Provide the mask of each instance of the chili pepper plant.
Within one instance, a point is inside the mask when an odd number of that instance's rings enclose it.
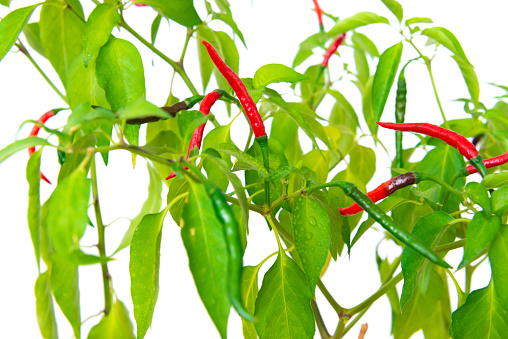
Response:
[[[27,150],[28,220],[16,220],[16,227],[28,226],[38,271],[35,287],[36,315],[43,339],[57,338],[62,327],[71,325],[74,338],[144,338],[162,302],[158,292],[172,288],[173,281],[159,283],[166,228],[179,228],[186,253],[189,269],[201,302],[190,306],[207,312],[217,331],[209,337],[282,338],[328,338],[357,337],[359,323],[372,305],[387,297],[393,338],[408,338],[422,329],[425,338],[508,338],[508,171],[508,106],[505,93],[488,106],[480,100],[480,85],[474,69],[455,34],[426,17],[406,17],[397,0],[383,0],[385,13],[361,12],[348,17],[328,12],[325,3],[296,1],[294,6],[307,6],[313,34],[301,40],[291,64],[268,63],[240,78],[239,50],[248,45],[228,1],[195,1],[48,0],[24,7],[14,6],[0,21],[0,61],[11,51],[31,64],[49,86],[40,90],[56,96],[55,107],[41,107],[23,126],[16,140],[0,149],[0,164],[9,167],[10,156]],[[347,305],[337,296],[336,281],[326,278],[337,264],[362,255],[357,246],[371,233],[381,234],[380,244],[390,243],[397,248],[395,259],[378,252],[370,259],[378,265],[379,288]],[[114,168],[126,172],[147,166],[149,174],[146,201],[133,197],[139,211],[117,239],[110,236],[124,214],[105,221],[105,193],[100,187],[118,153],[129,154],[131,161]],[[434,57],[451,57],[461,75],[452,81],[465,87],[460,118],[450,119],[442,106],[433,71]],[[410,69],[424,69],[441,118],[432,122],[412,102],[412,85],[421,82]],[[162,63],[169,68],[165,95],[149,102],[151,84],[145,83],[146,66],[139,49],[151,50],[155,70]],[[101,268],[102,294],[85,295],[79,278],[86,267]],[[167,42],[157,35],[168,24],[185,28],[180,51],[167,53]],[[123,253],[128,265],[130,296],[115,292],[121,283],[110,268]],[[146,38],[131,26],[132,11],[150,11],[154,18]],[[371,25],[396,35],[396,43],[383,50],[363,29]],[[490,266],[491,281],[482,288],[472,289],[473,274],[479,265]],[[84,298],[100,299],[102,306],[89,315],[81,311],[80,300]],[[378,152],[387,152],[393,162],[384,164],[388,170],[374,177]],[[236,333],[228,331],[228,318],[241,316],[242,326]],[[244,253],[254,253],[257,245],[272,253],[243,261]],[[263,243],[250,242],[250,233],[263,231]],[[58,164],[58,171],[46,171],[45,163]],[[450,252],[463,258],[457,263],[448,261]],[[371,337],[389,337],[371,327]],[[356,97],[341,90],[345,85],[355,89]],[[323,308],[334,310],[332,316],[322,317]],[[64,125],[51,125],[55,113]],[[123,183],[127,188],[146,177]],[[2,6],[10,6],[10,0],[0,0]],[[90,233],[98,240],[90,245]],[[185,57],[194,53],[193,64]]]

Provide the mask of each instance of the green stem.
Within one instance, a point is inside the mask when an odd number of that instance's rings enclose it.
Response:
[[[198,92],[192,83],[190,79],[180,63],[173,60],[168,57],[158,49],[152,44],[146,40],[125,22],[123,18],[122,18],[119,25],[120,26],[125,29],[130,33],[142,43],[156,54],[165,61],[172,66],[175,71],[180,75],[193,95],[198,95]]]
[[[335,300],[328,290],[326,288],[320,278],[317,283],[317,285],[320,290],[323,294],[332,307],[340,317],[344,310],[344,308],[339,305]]]
[[[20,42],[15,44],[18,48],[29,60],[32,64],[46,81],[63,101],[67,103],[67,99],[46,75],[44,72],[38,65],[35,61],[21,42],[22,41],[18,41]]]
[[[430,174],[422,172],[415,172],[415,178],[416,176],[418,181],[427,180],[432,181],[440,185],[447,190],[457,196],[463,201],[465,200],[464,198],[464,194],[458,191],[447,183],[440,179]]]
[[[345,328],[342,333],[342,336],[346,335],[357,322],[362,318],[365,313],[369,310],[370,306],[368,306],[357,315],[354,319],[349,322]]]
[[[105,230],[104,225],[102,219],[99,201],[97,181],[96,167],[95,160],[95,154],[92,158],[91,169],[91,180],[92,186],[93,202],[95,213],[98,235],[98,247],[101,260],[102,259],[106,259],[105,238]],[[102,271],[103,283],[105,306],[104,311],[105,315],[108,315],[111,310],[112,304],[112,295],[111,291],[112,287],[111,280],[111,276],[108,270],[107,262],[103,261],[101,264]]]
[[[266,211],[263,207],[257,205],[251,204],[247,204],[247,208],[252,211],[256,212],[262,215],[265,215]],[[236,205],[241,206],[239,200],[235,198],[228,195],[226,195],[226,199],[227,201]]]
[[[473,276],[474,269],[471,265],[467,265],[465,271],[465,289],[464,293],[468,296],[471,292],[472,274]]]
[[[464,247],[466,243],[466,239],[462,239],[457,241],[441,245],[436,247],[435,251],[436,253],[447,252],[451,250],[452,250]]]
[[[345,324],[348,322],[349,318],[345,316],[341,316],[340,318],[339,316],[339,321],[337,327],[333,336],[332,339],[337,339],[342,337],[345,329]]]
[[[317,326],[322,339],[329,339],[330,335],[323,320],[317,304],[315,300],[311,298],[311,307],[314,314],[315,320]]]
[[[449,269],[445,269],[446,272],[452,280],[455,286],[457,292],[458,298],[458,307],[462,306],[464,304],[466,296],[465,294],[460,287],[454,276]]]

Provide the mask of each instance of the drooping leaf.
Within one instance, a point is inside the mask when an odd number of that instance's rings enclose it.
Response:
[[[319,278],[327,257],[330,244],[330,220],[326,211],[320,204],[310,199],[303,197],[299,197],[295,199],[293,206],[293,230],[295,247],[302,262],[303,269],[308,279],[310,290],[313,296],[315,295],[315,287]]]
[[[382,1],[385,5],[397,18],[400,24],[402,22],[403,16],[403,9],[401,5],[395,0],[382,0]]]
[[[18,38],[19,35],[27,23],[35,9],[39,4],[21,8],[20,8],[11,12],[3,18],[0,22],[0,61],[4,58],[7,53],[12,47]]]
[[[113,28],[120,20],[120,15],[118,12],[118,8],[110,4],[104,3],[95,7],[95,8],[89,16],[84,28],[83,39],[84,61],[86,67],[88,67],[88,63],[94,58],[99,51],[101,47],[107,43],[111,34]]]
[[[130,249],[130,260],[129,269],[131,281],[131,295],[134,306],[134,316],[136,320],[137,328],[137,338],[143,338],[151,324],[156,302],[158,297],[159,284],[160,251],[162,231],[162,226],[167,210],[154,214],[148,214],[143,217],[136,228],[132,237]]]
[[[232,28],[233,32],[239,37],[245,47],[246,47],[246,45],[243,34],[238,27],[238,26],[230,13],[213,13],[212,18],[220,20]]]
[[[30,147],[37,146],[52,146],[46,139],[44,139],[37,137],[30,137],[16,141],[11,144],[0,150],[0,163],[2,162],[12,155],[20,151],[25,150]]]
[[[49,285],[49,273],[46,271],[38,276],[35,286],[36,307],[37,319],[42,337],[45,339],[56,339],[58,338],[53,301]]]
[[[284,251],[280,251],[277,259],[272,266],[266,273],[256,301],[255,316],[258,320],[254,323],[259,339],[272,338],[288,339],[291,338],[313,338],[315,332],[314,317],[310,304],[311,295],[305,274],[292,259],[287,256]]]
[[[338,34],[346,32],[353,29],[371,24],[380,23],[389,24],[389,21],[385,18],[371,12],[359,12],[350,17],[339,20],[326,35],[333,36],[337,36]]]
[[[372,107],[376,121],[380,121],[386,102],[394,81],[400,61],[402,53],[402,42],[400,42],[389,48],[380,56],[378,65],[374,77],[372,89]]]
[[[458,56],[454,55],[453,58],[456,62],[459,67],[470,94],[475,107],[478,107],[479,103],[480,87],[479,81],[473,66]]]
[[[142,3],[150,6],[162,15],[184,26],[188,27],[192,27],[198,25],[202,23],[202,21],[197,13],[192,0],[174,0],[170,1],[164,0],[143,0]]]
[[[253,84],[256,89],[263,88],[268,85],[272,83],[286,82],[293,83],[301,81],[307,79],[306,76],[295,71],[293,69],[281,64],[268,64],[259,68],[254,75]]]
[[[457,56],[467,63],[470,64],[459,42],[453,33],[446,29],[442,27],[432,27],[423,30],[421,35],[425,35],[441,44],[449,50],[455,55]]]
[[[154,20],[153,21],[151,27],[151,42],[154,46],[156,39],[157,35],[159,30],[161,21],[162,19],[162,15],[158,14]]]
[[[41,40],[45,54],[58,74],[65,87],[68,77],[69,71],[74,59],[80,55],[83,49],[83,39],[84,19],[83,10],[78,0],[70,0],[65,3],[60,0],[50,0],[45,2],[42,8],[39,20]]]
[[[26,177],[29,185],[28,200],[28,211],[27,216],[29,228],[38,268],[40,269],[40,261],[41,251],[40,247],[41,239],[41,216],[40,193],[40,160],[42,148],[32,154],[28,162],[26,170]]]
[[[230,303],[227,292],[228,276],[227,270],[228,252],[222,224],[217,218],[211,201],[202,184],[198,184],[189,179],[191,193],[182,213],[183,223],[181,234],[189,259],[189,264],[199,295],[222,338],[226,337],[228,317],[230,310]]]
[[[133,326],[129,317],[129,313],[126,307],[120,300],[116,300],[109,314],[103,316],[100,322],[91,329],[87,338],[88,339],[102,339],[107,338],[130,339],[134,339]]]

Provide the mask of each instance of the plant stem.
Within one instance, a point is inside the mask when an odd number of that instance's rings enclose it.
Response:
[[[262,207],[257,205],[251,204],[247,204],[247,208],[252,211],[256,212],[262,215],[266,214],[265,213],[265,209]],[[241,206],[238,199],[235,198],[228,195],[226,195],[226,199],[227,201],[236,205]]]
[[[98,235],[98,247],[101,260],[102,259],[106,259],[105,238],[105,230],[101,215],[98,192],[97,179],[95,159],[95,154],[92,158],[91,169],[91,178],[92,186],[93,202],[95,213]],[[107,316],[111,310],[112,304],[111,281],[111,276],[108,270],[108,267],[106,262],[101,263],[103,281],[104,297],[105,303],[104,312]]]
[[[323,294],[332,307],[336,312],[339,316],[343,313],[344,308],[340,306],[326,288],[320,278],[317,283],[317,285],[320,290]]]
[[[19,43],[15,43],[15,44],[18,48],[29,60],[32,64],[56,93],[63,101],[67,103],[67,99],[52,82],[38,65],[29,53],[22,43],[18,39]]]
[[[122,18],[119,24],[119,26],[125,29],[130,33],[142,43],[156,54],[162,59],[172,66],[175,71],[180,75],[193,95],[197,95],[199,94],[189,78],[187,74],[180,63],[176,62],[168,57],[158,49],[152,44],[146,40],[125,22],[123,18]]]
[[[436,247],[435,251],[436,253],[445,252],[455,249],[460,248],[465,246],[467,240],[463,239],[455,242],[453,242],[446,244],[441,245],[437,247]]]
[[[354,319],[349,322],[342,332],[342,337],[347,334],[352,327],[358,322],[369,309],[371,305],[370,305],[367,307],[358,314]]]
[[[311,307],[313,311],[316,323],[317,326],[322,339],[328,339],[331,337],[327,330],[316,302],[314,299],[311,299]]]
[[[474,269],[471,265],[467,265],[465,271],[465,290],[464,292],[466,296],[470,294],[471,292],[471,287],[472,277],[474,270]]]

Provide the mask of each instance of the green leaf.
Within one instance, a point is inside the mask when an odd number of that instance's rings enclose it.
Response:
[[[364,182],[367,183],[371,180],[375,172],[376,157],[373,149],[362,146],[358,144],[351,149],[350,154],[350,163],[355,165],[354,166],[355,175]]]
[[[170,1],[164,0],[143,0],[142,2],[150,6],[162,15],[184,26],[188,27],[192,27],[198,25],[202,23],[202,21],[197,13],[192,0],[174,0]]]
[[[218,144],[214,149],[219,152],[231,155],[238,159],[240,161],[248,165],[249,169],[253,169],[259,172],[260,176],[264,178],[268,176],[268,173],[265,168],[261,161],[248,154],[241,151],[233,144],[227,143]]]
[[[140,211],[136,217],[131,220],[129,227],[126,232],[120,244],[114,253],[116,253],[130,245],[134,233],[136,229],[145,215],[156,213],[160,210],[161,205],[162,201],[161,195],[162,191],[162,182],[156,170],[147,162],[147,165],[149,176],[148,194],[146,199],[142,206]]]
[[[255,72],[253,80],[253,84],[256,89],[263,88],[272,83],[286,82],[293,83],[301,81],[307,79],[306,76],[295,71],[291,68],[281,64],[268,64],[261,67]]]
[[[508,186],[503,186],[492,193],[491,201],[492,209],[497,216],[502,216],[504,212],[508,211]]]
[[[385,18],[371,12],[359,12],[352,16],[338,21],[327,34],[334,37],[341,33],[371,24],[380,23],[389,24],[389,21]]]
[[[119,110],[117,114],[120,119],[132,119],[145,117],[149,116],[153,116],[158,117],[162,119],[168,119],[173,117],[157,106],[147,101],[145,98],[142,97],[136,100],[128,102],[126,106]]]
[[[80,328],[81,324],[80,305],[79,279],[78,266],[62,257],[57,253],[53,253],[52,258],[52,263],[50,267],[49,280],[51,291],[62,312],[71,324],[74,334],[77,339],[80,339]]]
[[[230,308],[230,303],[227,292],[228,278],[227,266],[228,252],[222,224],[216,217],[212,203],[202,184],[198,184],[189,179],[191,191],[188,201],[183,210],[183,226],[181,232],[182,237],[189,259],[189,265],[199,294],[209,314],[222,337],[225,338],[227,333],[227,325]]]
[[[52,194],[48,215],[48,233],[54,250],[68,260],[76,252],[80,252],[79,241],[84,233],[89,220],[87,212],[90,198],[90,180],[86,178],[86,171],[78,169],[59,183]]]
[[[475,182],[471,182],[466,185],[465,191],[473,202],[481,206],[486,213],[491,214],[491,204],[488,192],[484,186],[479,183]]]
[[[38,22],[34,22],[36,23],[30,23],[24,26],[23,32],[26,38],[28,43],[35,51],[41,55],[41,56],[46,57],[42,44],[40,36],[40,27]]]
[[[473,66],[468,62],[464,60],[458,56],[454,55],[453,58],[458,65],[460,69],[475,107],[479,107],[479,103],[480,87],[478,79],[475,71]]]
[[[99,85],[105,90],[106,97],[113,111],[117,111],[131,102],[145,97],[145,83],[143,66],[140,54],[134,45],[128,41],[111,37],[109,41],[101,48],[96,61],[96,74]]]
[[[274,115],[271,126],[270,135],[270,140],[274,139],[278,141],[284,151],[284,154],[287,159],[289,164],[294,165],[299,161],[302,154],[301,148],[297,131],[298,131],[298,126],[291,117],[283,112],[279,112]]]
[[[489,260],[492,271],[492,278],[496,292],[497,297],[499,297],[500,301],[504,306],[504,308],[508,310],[508,271],[506,263],[508,262],[508,227],[502,226],[498,234],[492,243],[489,250]]]
[[[151,42],[153,46],[155,43],[158,32],[162,18],[163,17],[159,14],[158,14],[153,21],[151,27]]]
[[[217,145],[224,143],[232,143],[230,133],[231,124],[223,126],[219,126],[215,128],[206,135],[203,141],[203,145],[202,149],[205,151],[209,148],[213,148]],[[206,172],[209,179],[220,187],[222,191],[226,191],[229,184],[226,174],[215,162],[207,158],[203,159],[203,166]],[[224,161],[228,172],[232,167],[232,163],[229,155],[225,154],[221,156]]]
[[[158,155],[171,153],[172,154],[180,154],[181,149],[182,149],[180,140],[178,136],[172,131],[162,131],[159,133],[145,145],[138,147],[146,152]],[[160,166],[165,166],[164,164]]]
[[[315,288],[323,267],[326,261],[330,244],[330,220],[326,211],[320,204],[310,199],[303,197],[299,197],[295,199],[293,206],[293,230],[295,247],[302,262],[303,269],[307,277],[312,295],[315,296]]]
[[[109,313],[109,314],[103,316],[100,322],[91,329],[87,338],[88,339],[101,339],[106,338],[129,339],[135,339],[133,331],[133,326],[129,317],[128,311],[124,304],[117,299]]]
[[[454,220],[451,216],[443,212],[439,211],[425,216],[418,221],[413,229],[412,234],[419,238],[426,247],[433,248],[436,246],[444,230],[443,227]],[[404,276],[404,283],[400,301],[402,308],[407,301],[408,301],[415,291],[418,284],[420,270],[427,260],[418,253],[409,247],[405,247],[402,253],[401,262],[402,271]]]
[[[305,274],[292,259],[287,256],[284,251],[279,251],[279,255],[273,265],[266,273],[256,302],[255,317],[259,320],[254,324],[260,339],[269,338],[278,338],[282,339],[293,338],[313,338],[315,332],[314,317],[310,304],[311,295]]]
[[[39,24],[41,40],[45,54],[58,74],[65,87],[68,77],[69,70],[74,59],[80,55],[83,49],[83,38],[84,18],[82,8],[78,0],[70,0],[66,2],[67,6],[60,0],[49,0],[44,3],[41,11]]]
[[[241,288],[242,302],[249,313],[254,314],[255,308],[255,304],[258,294],[258,273],[261,266],[259,265],[254,267],[252,266],[247,266],[243,267],[241,281]],[[255,327],[253,322],[248,321],[242,318],[242,326],[244,338],[251,339],[257,339],[257,335]]]
[[[40,193],[40,160],[42,148],[31,155],[26,168],[26,177],[29,185],[28,200],[28,211],[27,216],[29,228],[38,268],[40,269],[40,260],[41,252],[40,247],[41,239],[41,216]]]
[[[217,19],[222,21],[232,28],[233,32],[239,37],[245,47],[246,47],[246,45],[243,34],[239,29],[231,14],[229,13],[213,13],[212,17],[213,19]]]
[[[378,65],[374,77],[372,89],[372,107],[376,121],[380,121],[386,102],[394,81],[400,61],[403,47],[402,42],[401,42],[385,50],[380,57]]]
[[[452,324],[450,331],[454,338],[466,339],[487,338],[503,338],[504,334],[508,333],[508,306],[505,300],[499,296],[495,282],[491,281],[489,285],[485,288],[473,291],[468,297],[465,304],[458,308],[452,315]]]
[[[446,29],[442,27],[432,27],[423,30],[421,35],[425,35],[441,44],[449,50],[455,55],[461,59],[468,64],[470,64],[459,42],[453,33]]]
[[[38,276],[35,285],[36,309],[37,319],[42,337],[45,339],[56,339],[58,338],[53,301],[49,285],[48,277],[49,277],[48,270]]]
[[[397,18],[400,24],[402,22],[403,16],[403,9],[402,7],[397,1],[393,0],[382,0],[382,1],[385,5]]]
[[[482,212],[477,212],[469,224],[467,232],[466,244],[463,258],[458,268],[461,269],[473,261],[481,252],[487,248],[494,239],[501,225],[501,220],[499,216],[491,215],[493,216],[487,216]]]
[[[89,16],[84,28],[83,39],[84,61],[86,68],[89,62],[94,58],[99,51],[101,47],[105,45],[108,41],[112,30],[119,22],[121,17],[116,6],[105,3],[97,6],[95,8]]]
[[[352,39],[355,48],[359,48],[363,51],[369,54],[372,58],[379,57],[379,53],[377,48],[376,46],[372,41],[372,40],[362,33],[354,32]]]
[[[200,42],[204,40],[210,42],[214,40],[212,32],[207,26],[199,26],[196,31],[196,37],[200,70],[201,79],[203,88],[203,92],[206,92],[206,89],[209,82],[214,69],[214,65],[209,55],[205,46]]]
[[[191,111],[182,111],[178,113],[176,117],[179,129],[180,134],[184,142],[184,149],[188,148],[191,138],[194,132],[200,125],[204,124],[208,120],[208,116],[199,111],[189,110]]]
[[[409,19],[408,18],[405,22],[405,25],[408,26],[412,24],[419,23],[433,23],[433,20],[429,18],[425,17],[414,17]]]
[[[167,212],[167,208],[159,213],[145,215],[139,223],[132,237],[130,249],[130,260],[129,269],[131,281],[131,295],[134,306],[134,315],[137,325],[137,338],[143,338],[151,324],[156,302],[158,297],[159,287],[160,250],[163,222]]]
[[[9,7],[10,5],[10,1],[12,0],[0,0],[0,4],[4,6]]]
[[[39,4],[21,8],[13,11],[6,15],[0,22],[0,61],[1,61],[17,40],[19,35],[27,23],[30,17],[35,9]]]
[[[319,152],[319,150],[313,149],[309,153],[305,154],[301,157],[302,165],[309,169],[316,174],[312,179],[319,183],[323,183],[327,180],[329,172],[330,157],[329,152]]]

